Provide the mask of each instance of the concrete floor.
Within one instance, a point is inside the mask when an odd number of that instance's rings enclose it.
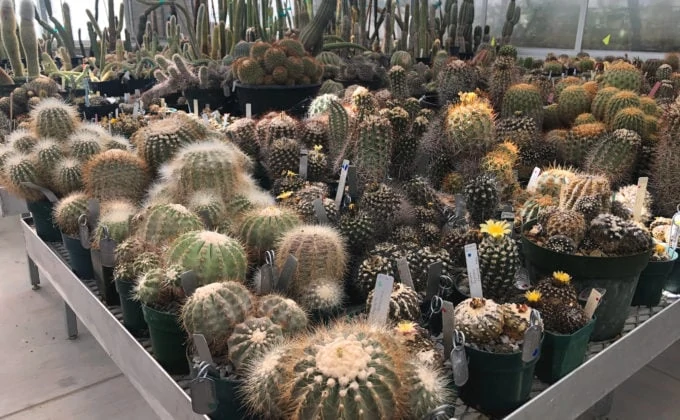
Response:
[[[0,382],[0,420],[104,420],[156,420],[157,416],[84,327],[80,327],[78,340],[71,341],[66,338],[63,304],[55,290],[46,282],[37,293],[30,288],[22,234],[16,217],[0,218],[0,269],[3,273],[0,283],[0,330],[4,336],[0,343],[0,351],[4,360],[2,372],[4,380]],[[650,419],[661,420],[680,419],[680,341],[622,385],[615,393],[614,406],[608,418],[614,420]],[[554,420],[569,420],[556,416]]]

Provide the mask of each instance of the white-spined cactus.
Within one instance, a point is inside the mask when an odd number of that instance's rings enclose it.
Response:
[[[260,318],[248,318],[242,323],[236,325],[233,332],[227,342],[230,360],[239,371],[252,359],[259,356],[281,342],[283,339],[283,333],[280,326],[272,322],[269,318],[262,317]]]
[[[280,325],[285,335],[292,335],[306,328],[308,321],[306,313],[301,309],[295,301],[275,294],[270,294],[261,298],[259,303],[257,312],[258,316],[270,318],[275,324]]]

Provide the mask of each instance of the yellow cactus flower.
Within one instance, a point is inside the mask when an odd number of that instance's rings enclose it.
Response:
[[[564,272],[560,271],[557,271],[553,273],[553,278],[558,281],[562,283],[567,283],[571,281],[571,276],[568,274]]]
[[[414,322],[410,321],[401,321],[403,322],[399,322],[395,329],[398,333],[403,334],[408,334],[413,333],[417,330],[415,328],[416,324]]]
[[[293,194],[293,191],[287,191],[280,194],[275,198],[283,200],[290,198]]]
[[[318,152],[322,150],[323,148],[323,146],[321,145],[315,145],[313,148],[314,150]]]
[[[664,244],[658,243],[656,245],[655,243],[654,251],[655,253],[661,255],[666,253],[666,247]]]
[[[510,225],[505,221],[486,220],[488,222],[480,224],[480,232],[489,234],[492,238],[500,238],[511,233]]]
[[[295,172],[289,170],[286,172],[286,176],[289,177],[293,177],[297,175]]]
[[[466,92],[468,93],[463,92],[459,92],[460,101],[464,104],[470,104],[474,103],[477,99],[477,94],[473,92]]]
[[[531,303],[535,303],[539,302],[542,296],[541,292],[537,290],[530,290],[525,293],[525,297],[528,302]]]

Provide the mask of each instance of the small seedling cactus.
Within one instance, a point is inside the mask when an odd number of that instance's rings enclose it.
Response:
[[[258,357],[278,344],[283,340],[283,333],[280,326],[272,322],[269,318],[263,317],[259,318],[248,318],[243,322],[235,326],[234,330],[227,342],[230,360],[233,364],[237,371],[241,371],[252,359]]]

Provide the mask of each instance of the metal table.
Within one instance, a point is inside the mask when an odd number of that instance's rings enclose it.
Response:
[[[106,307],[100,300],[95,282],[79,280],[69,267],[61,244],[46,243],[39,238],[30,224],[30,217],[21,221],[25,238],[31,284],[37,290],[40,284],[39,268],[44,278],[52,284],[64,300],[68,337],[77,338],[77,317],[87,328],[158,415],[164,419],[208,419],[192,412],[190,395],[186,392],[189,377],[173,377],[167,374],[151,355],[149,340],[135,338],[122,326],[119,306]],[[535,379],[530,400],[506,418],[510,420],[546,419],[554,417],[557,412],[560,418],[576,418],[607,397],[616,388],[680,338],[680,330],[676,325],[680,315],[680,302],[663,299],[661,305],[655,308],[631,307],[622,338],[614,341],[590,343],[586,363],[551,387]],[[456,403],[456,419],[479,419],[480,414],[459,400]]]

